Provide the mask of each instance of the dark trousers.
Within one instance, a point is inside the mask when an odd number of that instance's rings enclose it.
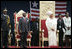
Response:
[[[11,46],[14,45],[12,46],[16,45],[15,40],[15,36],[14,32],[12,32],[11,42]]]
[[[71,46],[71,42],[69,42],[69,39],[71,39],[71,36],[69,35],[65,35],[65,39],[66,45],[64,46],[68,47]]]
[[[31,44],[33,46],[38,46],[39,44],[39,32],[38,31],[34,31],[32,35]]]
[[[23,48],[27,46],[27,39],[26,41],[27,37],[27,32],[23,32],[20,34],[21,38],[20,36],[21,41],[20,45],[22,49]]]
[[[1,44],[3,49],[3,45],[6,49],[8,46],[8,31],[3,31],[2,34],[2,39]]]
[[[63,30],[59,30],[59,46],[63,47],[63,36],[64,34]]]

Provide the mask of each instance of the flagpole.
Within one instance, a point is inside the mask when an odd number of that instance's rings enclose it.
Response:
[[[30,2],[30,19],[31,17],[31,0]]]
[[[30,30],[30,23],[31,11],[31,1],[29,2],[30,4],[30,11],[29,22],[29,32]]]
[[[31,0],[30,2],[30,17],[31,15]]]

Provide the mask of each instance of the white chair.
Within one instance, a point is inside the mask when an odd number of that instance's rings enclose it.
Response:
[[[41,33],[40,37],[41,36],[43,37],[39,39],[41,40],[39,41],[42,41],[42,46],[43,48],[44,46],[44,41],[48,41],[48,37],[44,37],[44,29],[39,33]],[[58,40],[59,32],[58,30],[57,33],[57,44],[58,46],[59,38]],[[39,42],[40,47],[41,45],[40,46],[41,43],[41,42],[40,42]]]
[[[27,44],[30,48],[31,46],[31,42],[32,34],[31,36],[32,32],[33,31],[29,31],[28,35],[27,36]]]
[[[44,30],[41,31],[40,29],[39,38],[39,46],[41,46],[41,40],[42,42],[42,47],[44,47],[44,41],[48,41],[48,38],[44,37]]]
[[[17,46],[18,47],[19,46],[20,36],[18,33],[15,35]]]

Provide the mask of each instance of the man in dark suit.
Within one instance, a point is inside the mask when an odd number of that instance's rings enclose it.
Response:
[[[7,14],[7,9],[5,9],[4,11],[3,9],[3,14],[1,16],[1,28],[3,32],[2,33],[2,43],[1,43],[3,48],[4,45],[6,49],[7,47],[8,49],[7,43],[8,45],[8,38],[9,28],[10,24],[9,26],[10,22],[10,18]]]
[[[59,30],[59,46],[63,47],[63,38],[64,32],[63,32],[65,29],[64,20],[63,22],[62,15],[60,14],[58,15],[59,17],[57,21],[57,30]]]
[[[27,46],[27,40],[26,42],[28,32],[29,30],[29,21],[27,17],[26,19],[26,13],[24,11],[23,16],[24,17],[20,18],[19,23],[19,28],[21,39],[21,48],[23,48]]]
[[[39,19],[37,17],[36,19],[32,24],[32,28],[31,28],[33,32],[31,42],[32,40],[31,45],[34,46],[38,46],[39,44]]]

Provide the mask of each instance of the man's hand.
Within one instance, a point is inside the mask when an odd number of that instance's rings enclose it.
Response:
[[[56,31],[59,32],[59,30]]]
[[[9,25],[9,28],[11,28],[11,25]]]
[[[54,31],[56,30],[52,29],[50,30]]]
[[[2,27],[1,30],[2,31],[3,31]]]
[[[67,27],[68,30],[70,30],[70,27]]]

